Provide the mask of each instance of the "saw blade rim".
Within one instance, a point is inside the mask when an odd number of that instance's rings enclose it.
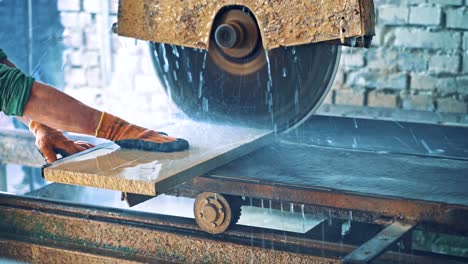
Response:
[[[314,115],[315,115],[317,110],[322,106],[323,102],[326,98],[330,92],[331,89],[335,81],[337,72],[338,72],[339,67],[341,58],[341,53],[342,51],[341,46],[337,46],[336,56],[334,64],[332,71],[330,80],[327,85],[323,93],[315,105],[310,111],[297,122],[295,124],[284,130],[280,132],[284,134],[291,132],[291,131],[296,129],[299,127],[310,118]]]
[[[299,50],[304,47],[310,54],[307,55],[315,56],[322,53],[327,53],[334,58],[326,61],[328,67],[323,67],[326,69],[321,76],[322,85],[318,85],[320,92],[310,94],[313,102],[317,102],[313,106],[300,109],[307,109],[298,114],[288,115],[280,122],[275,124],[280,124],[278,130],[275,126],[274,130],[278,133],[288,132],[296,128],[302,124],[316,112],[329,92],[333,84],[339,65],[341,50],[341,46],[319,43],[297,46]],[[175,92],[179,82],[175,85],[170,85],[173,81],[170,72],[163,70],[164,66],[162,61],[157,53],[158,50],[167,53],[172,53],[171,49],[179,49],[179,53],[184,50],[193,52],[191,54],[198,54],[199,58],[204,56],[200,54],[205,54],[205,59],[209,58],[208,51],[201,50],[160,43],[150,43],[150,49],[156,74],[167,94],[172,97],[172,101],[188,116],[193,119],[199,119],[203,114],[202,112],[199,117],[200,109],[194,110],[193,106],[187,106],[187,102],[176,98],[180,93]],[[209,118],[202,117],[202,119],[214,122],[221,121],[233,121],[225,119],[226,114],[214,112],[209,112]],[[250,119],[246,122],[238,123],[245,125],[254,125],[261,128],[258,121],[265,117],[261,117],[258,119],[254,118]],[[307,50],[308,45],[312,46],[317,45],[327,46],[322,52],[311,49]],[[305,78],[301,81],[307,82],[311,82],[310,79]],[[313,87],[305,86],[308,87],[306,92],[310,92]],[[309,67],[319,67],[316,65],[306,65]],[[284,47],[284,49],[289,49],[295,47]],[[292,123],[288,122],[293,119]],[[324,85],[325,81],[329,81]],[[267,128],[265,125],[263,128]],[[269,127],[273,129],[271,125]]]

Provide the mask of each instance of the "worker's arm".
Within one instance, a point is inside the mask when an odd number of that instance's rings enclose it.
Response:
[[[95,136],[113,141],[119,145],[126,148],[133,148],[150,151],[157,151],[168,152],[179,151],[187,149],[189,145],[187,141],[170,137],[142,127],[137,126],[115,116],[99,111],[84,104],[62,92],[48,85],[38,82],[34,82],[32,88],[29,100],[26,105],[24,111],[24,116],[30,118],[46,125],[66,131]]]
[[[24,108],[23,116],[55,128],[65,131],[72,132],[94,136],[96,128],[101,116],[101,112],[84,104],[64,93],[56,89],[49,85],[35,81],[33,83],[29,99]]]
[[[0,106],[2,111],[9,115],[14,115],[18,119],[28,126],[35,136],[37,146],[48,162],[54,162],[57,158],[57,153],[64,155],[71,155],[94,146],[90,143],[82,141],[72,141],[65,137],[62,132],[32,120],[29,116],[23,115],[24,107],[29,99],[34,81],[34,79],[24,74],[9,60],[4,52],[0,48]]]
[[[0,84],[0,109],[8,114],[12,115],[21,116],[24,121],[33,120],[41,125],[41,131],[44,129],[41,124],[58,129],[66,131],[90,135],[111,140],[123,147],[137,148],[146,150],[170,152],[184,150],[188,148],[188,142],[182,139],[178,139],[162,135],[152,130],[137,126],[130,123],[117,117],[97,110],[86,105],[58,90],[46,84],[34,81],[31,77],[27,76],[18,69],[14,69],[3,64],[0,65]],[[2,58],[4,62],[12,64],[6,58]],[[48,133],[37,133],[37,135],[43,135]],[[36,129],[30,127],[31,131],[36,131]],[[53,140],[49,144],[55,144]]]

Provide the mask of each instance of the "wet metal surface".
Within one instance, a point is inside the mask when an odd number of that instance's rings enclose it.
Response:
[[[241,218],[237,224],[241,225],[285,231],[299,233],[306,233],[324,221],[325,221],[325,218],[303,213],[302,211],[294,212],[288,208],[281,210],[266,208],[262,208],[251,206],[243,206]]]
[[[279,136],[276,144],[272,144],[249,155],[211,172],[209,175],[234,179],[238,178],[259,182],[321,188],[329,190],[354,192],[364,194],[395,197],[453,204],[468,205],[468,177],[468,137],[468,128],[368,120],[317,116],[310,119],[304,125],[288,134]]]
[[[322,188],[337,192],[346,191],[371,195],[385,196],[462,205],[468,206],[468,195],[466,191],[468,186],[468,161],[398,154],[382,153],[331,148],[326,148],[283,141],[279,144],[264,148],[211,172],[210,175],[232,178],[240,177],[266,183],[277,183],[295,186]]]
[[[367,150],[377,152],[403,153],[408,154],[468,159],[468,127],[463,127],[403,122],[376,120],[352,118],[347,118],[320,116],[313,116],[300,127],[285,136],[286,140],[309,145],[362,150]]]

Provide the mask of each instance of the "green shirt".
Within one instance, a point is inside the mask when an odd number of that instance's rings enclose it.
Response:
[[[7,57],[6,53],[1,49],[0,50],[0,60],[1,60]]]
[[[16,68],[12,68],[0,63],[0,111],[4,112],[6,115],[23,116],[24,108],[29,99],[32,87],[34,80],[34,78],[25,74],[20,70]],[[6,53],[0,48],[0,60],[7,57]]]

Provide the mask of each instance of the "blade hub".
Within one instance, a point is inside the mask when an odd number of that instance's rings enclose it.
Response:
[[[226,49],[233,48],[239,43],[240,37],[240,33],[236,26],[229,24],[222,24],[216,29],[215,36],[216,44],[220,46],[221,48]]]
[[[257,72],[264,66],[266,61],[262,44],[260,33],[255,20],[252,14],[238,9],[232,9],[225,12],[217,18],[213,26],[215,30],[212,35],[209,54],[217,65],[226,72],[237,75],[246,75]]]

